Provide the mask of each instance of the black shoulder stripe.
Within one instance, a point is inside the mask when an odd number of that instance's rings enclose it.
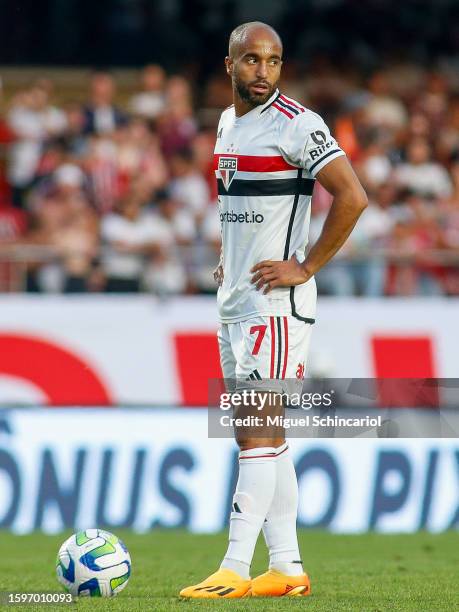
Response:
[[[323,156],[313,164],[312,165],[309,169],[309,172],[312,172],[317,165],[321,163],[321,162],[332,154],[340,152],[340,149],[333,149]]]
[[[281,105],[283,107],[296,115],[300,114],[300,110],[284,102],[283,100],[279,99],[278,101],[277,99],[277,104]]]
[[[267,110],[276,102],[277,102],[281,94],[280,92],[279,92],[275,99],[267,106],[262,110],[260,114],[264,113]]]

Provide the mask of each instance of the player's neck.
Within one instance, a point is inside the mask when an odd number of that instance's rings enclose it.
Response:
[[[277,88],[275,92],[272,92],[271,97],[262,104],[254,104],[241,98],[241,97],[236,89],[233,89],[233,101],[235,112],[236,117],[239,118],[253,110],[259,107],[263,107],[273,98],[274,94],[278,92]]]
[[[244,100],[235,92],[233,96],[233,100],[235,111],[236,117],[241,117],[249,112],[255,108],[256,106]]]

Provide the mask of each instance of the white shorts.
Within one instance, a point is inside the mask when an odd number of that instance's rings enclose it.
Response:
[[[292,392],[291,382],[296,381],[301,387],[306,371],[306,364],[312,325],[289,315],[285,316],[261,316],[240,322],[226,324],[222,324],[218,333],[221,367],[225,380],[235,381],[238,388],[249,386],[245,382],[254,381],[258,389],[275,390],[281,389],[286,392]],[[265,387],[260,381],[266,381]]]

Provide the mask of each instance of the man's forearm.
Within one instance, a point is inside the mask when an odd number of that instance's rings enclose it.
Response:
[[[328,215],[325,221],[320,237],[311,249],[302,266],[309,277],[313,275],[329,261],[344,244],[355,226],[358,219],[366,206],[366,199],[365,194],[359,197],[357,203],[355,200],[351,201],[352,196],[338,194],[334,199]]]

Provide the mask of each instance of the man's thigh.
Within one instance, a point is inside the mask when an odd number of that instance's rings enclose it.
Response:
[[[236,324],[229,325],[229,336],[235,363],[235,376],[240,387],[241,381],[286,380],[303,380],[306,370],[306,366],[311,330],[311,325],[303,322],[291,316],[261,316]]]
[[[282,440],[285,433],[282,425],[273,425],[273,416],[283,416],[285,396],[279,397],[279,393],[283,394],[300,393],[304,378],[311,331],[311,325],[303,322],[291,316],[268,317],[260,316],[241,322],[222,326],[219,333],[219,340],[222,369],[226,382],[227,389],[234,391],[254,390],[258,392],[253,402],[235,407],[233,413],[234,418],[252,417],[250,424],[236,427],[235,434],[239,443],[243,445],[261,439]],[[253,427],[254,419],[257,419],[257,425]]]

